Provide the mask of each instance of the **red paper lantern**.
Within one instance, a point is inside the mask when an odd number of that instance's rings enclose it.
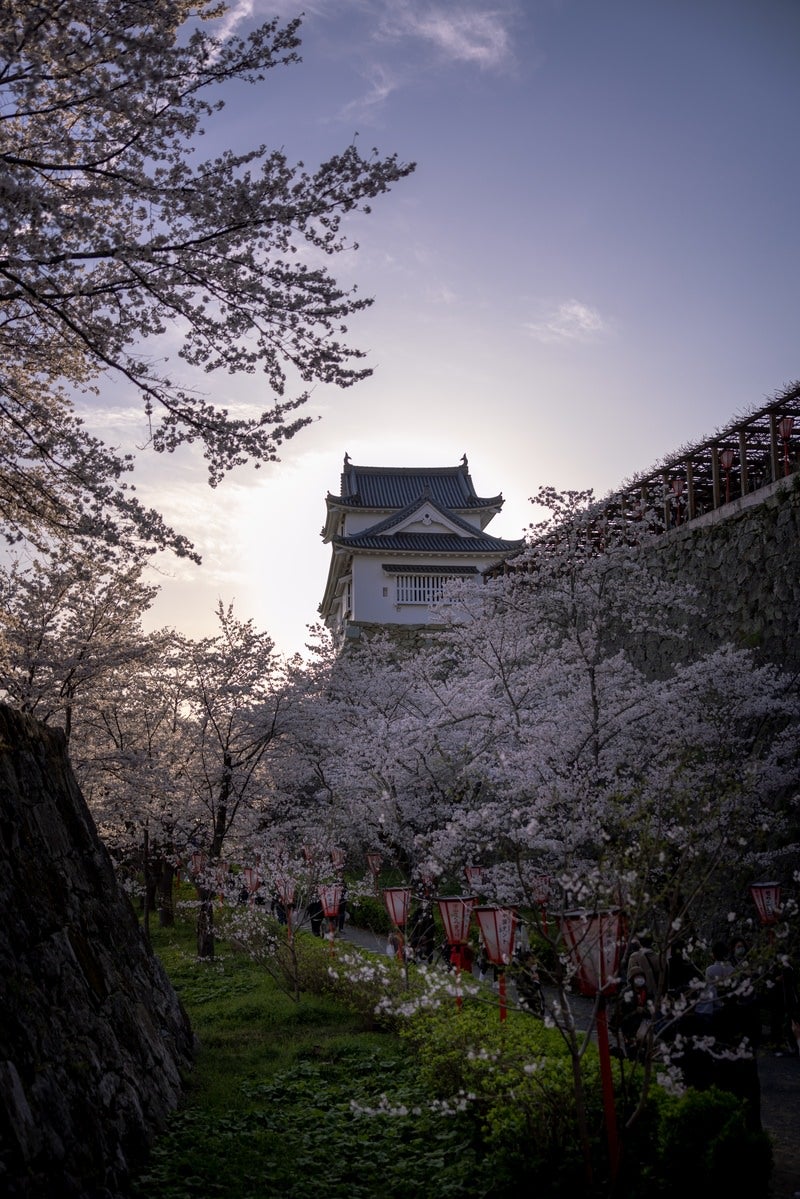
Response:
[[[569,953],[577,972],[578,986],[583,995],[593,997],[599,993],[606,994],[614,990],[617,983],[621,951],[625,939],[624,916],[618,908],[610,911],[592,913],[579,911],[564,914],[561,921],[562,934]]]
[[[513,909],[490,906],[474,907],[474,912],[483,940],[489,960],[493,965],[500,966],[506,965],[512,960],[517,920],[517,914]]]
[[[500,1021],[505,1021],[507,1014],[506,989],[506,980],[504,967],[510,963],[513,955],[517,916],[513,909],[484,906],[474,910],[489,961],[495,966],[500,967],[498,983]]]
[[[751,895],[756,906],[760,922],[764,927],[777,923],[780,913],[781,885],[776,882],[753,883],[750,888]]]
[[[367,854],[367,862],[371,873],[376,877],[380,872],[382,861],[382,855],[377,852],[371,852]]]
[[[543,907],[548,904],[552,891],[552,884],[550,875],[537,875],[532,878],[530,884],[531,893],[534,901],[538,906]]]
[[[276,890],[283,906],[288,909],[293,906],[295,895],[295,883],[284,878],[280,878],[275,881]]]
[[[795,419],[791,416],[784,416],[778,423],[778,430],[784,445],[784,455],[785,475],[788,476],[789,472],[789,443],[792,433]]]
[[[470,922],[473,909],[477,902],[477,895],[463,897],[438,897],[437,902],[444,927],[447,942],[452,945],[464,945],[468,943]]]
[[[469,886],[473,888],[480,888],[484,880],[484,869],[480,866],[471,865],[464,868],[465,877]]]
[[[395,927],[403,929],[407,921],[411,893],[411,889],[406,887],[385,888],[383,894],[384,902],[391,920]]]
[[[338,915],[340,905],[342,890],[342,885],[339,883],[323,884],[318,887],[318,894],[323,907],[324,916],[329,920],[334,920]]]
[[[719,456],[720,464],[725,474],[726,496],[726,503],[730,502],[730,474],[735,458],[735,452],[731,449],[724,449]]]

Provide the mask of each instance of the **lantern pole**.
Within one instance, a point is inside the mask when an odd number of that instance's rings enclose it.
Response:
[[[606,995],[601,991],[597,997],[596,1023],[604,1109],[606,1122],[610,1167],[612,1180],[616,1179],[619,1168],[619,1140],[616,1117],[614,1089],[609,1042]]]
[[[584,994],[594,994],[598,1051],[612,1186],[618,1176],[620,1160],[620,1151],[607,1020],[607,995],[616,991],[624,919],[620,910],[598,913],[574,912],[562,916],[562,932],[570,954],[577,968],[579,985]]]

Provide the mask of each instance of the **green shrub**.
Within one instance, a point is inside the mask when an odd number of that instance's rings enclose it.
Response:
[[[387,910],[381,899],[369,896],[354,897],[348,900],[347,907],[349,918],[353,925],[359,928],[368,930],[380,936],[388,936],[391,926]]]
[[[294,960],[296,964],[296,975],[298,988],[301,993],[319,994],[330,993],[331,989],[329,971],[331,962],[330,943],[327,939],[301,932],[296,934],[294,940]]]
[[[460,1012],[453,1006],[415,1017],[401,1036],[414,1048],[422,1086],[432,1097],[453,1102],[466,1095],[480,1167],[492,1199],[509,1199],[523,1192],[535,1193],[543,1199],[574,1199],[609,1193],[608,1158],[599,1064],[595,1046],[589,1045],[580,1063],[591,1148],[593,1183],[589,1185],[580,1148],[571,1059],[561,1035],[527,1014],[511,1012],[502,1026],[495,1010],[466,1002]],[[625,1122],[639,1099],[636,1086],[628,1079],[624,1102],[621,1087],[617,1086],[616,1119],[623,1138],[622,1171],[616,1192],[622,1199],[703,1199],[710,1194],[743,1194],[759,1199],[767,1195],[771,1158],[769,1137],[748,1127],[746,1103],[725,1091],[687,1092],[678,1098],[653,1085],[643,1114],[628,1131]]]
[[[467,1110],[472,1114],[487,1180],[491,1179],[493,1196],[513,1196],[528,1188],[548,1196],[584,1195],[585,1170],[578,1133],[571,1058],[560,1034],[524,1013],[509,1012],[508,1019],[501,1025],[496,1008],[466,1002],[460,1012],[451,1006],[413,1019],[403,1036],[415,1048],[422,1082],[434,1097],[455,1101],[468,1095]],[[582,1063],[589,1126],[601,1171],[605,1154],[599,1069],[595,1051],[589,1046]]]
[[[771,1146],[767,1135],[748,1127],[745,1104],[731,1092],[712,1089],[703,1092],[690,1090],[678,1098],[654,1090],[654,1101],[657,1111],[657,1193],[665,1196],[680,1195],[682,1199],[699,1199],[710,1194],[747,1195],[749,1199],[759,1199],[767,1194],[772,1161]]]

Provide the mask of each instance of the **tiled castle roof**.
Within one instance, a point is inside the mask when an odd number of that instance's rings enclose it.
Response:
[[[346,457],[341,477],[340,496],[328,495],[328,502],[351,508],[387,510],[402,508],[426,495],[443,508],[453,510],[500,508],[503,502],[502,495],[491,497],[478,497],[475,491],[465,456],[460,465],[454,467],[404,468],[356,466]]]

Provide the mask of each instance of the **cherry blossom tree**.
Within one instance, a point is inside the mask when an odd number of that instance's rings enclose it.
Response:
[[[313,732],[319,757],[318,776],[323,777],[339,819],[350,831],[342,834],[360,849],[380,850],[410,878],[425,872],[425,838],[445,820],[460,785],[473,786],[464,767],[475,755],[476,747],[461,738],[457,710],[446,711],[450,699],[440,672],[442,655],[436,650],[411,655],[400,653],[391,638],[383,638],[349,651],[334,663],[314,714]]]
[[[283,151],[257,146],[201,157],[199,141],[233,84],[260,86],[269,70],[297,62],[299,21],[268,21],[242,38],[213,33],[226,9],[189,0],[92,0],[43,0],[35,4],[5,3],[0,24],[0,313],[0,513],[8,537],[23,535],[38,543],[50,536],[98,537],[111,547],[141,544],[189,553],[191,546],[139,503],[125,479],[133,460],[88,434],[75,408],[75,396],[96,396],[114,380],[141,398],[148,444],[160,453],[194,441],[202,446],[213,486],[236,464],[275,461],[280,446],[312,419],[299,413],[315,380],[347,387],[370,373],[360,352],[345,341],[348,319],[372,302],[336,282],[324,263],[347,247],[342,221],[349,214],[369,211],[369,204],[414,168],[374,152],[363,154],[354,142],[312,171],[291,163]],[[219,376],[260,373],[271,396],[256,416],[240,416],[195,389],[191,371]]]
[[[143,581],[143,561],[98,559],[78,546],[55,545],[51,555],[16,561],[0,570],[0,687],[6,701],[44,722],[63,728],[74,770],[108,846],[120,862],[139,861],[147,881],[151,880],[149,845],[152,834],[170,823],[167,798],[174,793],[164,758],[174,737],[177,697],[169,685],[175,674],[169,661],[169,635],[144,633],[141,621],[159,589]],[[172,721],[173,738],[164,738],[164,722]],[[145,925],[152,889],[145,887]]]
[[[145,918],[158,886],[162,918],[169,918],[173,870],[194,848],[203,850],[210,861],[219,862],[231,836],[252,835],[280,793],[267,768],[267,757],[276,751],[296,702],[291,698],[308,690],[302,673],[282,661],[269,637],[219,604],[217,635],[195,641],[168,629],[145,635],[141,621],[158,589],[143,582],[141,560],[112,564],[76,549],[59,548],[51,556],[0,569],[0,688],[6,701],[65,732],[74,769],[104,839],[120,863],[133,865],[145,875]]]
[[[740,860],[742,837],[751,849],[768,842],[757,834],[766,821],[774,834],[781,826],[780,803],[798,783],[792,744],[797,729],[798,703],[795,681],[747,652],[724,645],[694,657],[683,633],[696,603],[689,585],[665,581],[641,547],[607,540],[598,553],[588,511],[577,506],[565,531],[563,511],[557,513],[561,542],[535,545],[518,571],[483,586],[454,592],[446,611],[449,703],[472,750],[485,746],[469,767],[475,804],[460,804],[461,831],[476,854],[482,841],[515,842],[522,856],[580,875],[589,863],[608,863],[610,878],[617,880],[635,855],[640,879],[657,876],[657,860],[673,862],[687,891],[691,876],[705,885],[709,869]]]
[[[70,744],[77,709],[92,705],[109,680],[122,669],[129,671],[148,654],[141,623],[159,588],[143,582],[141,560],[111,563],[99,562],[79,548],[55,547],[52,557],[14,561],[0,568],[0,689],[9,703],[47,723],[61,726]]]
[[[178,864],[187,860],[189,846],[202,833],[202,819],[188,811],[184,765],[190,733],[187,724],[186,697],[189,676],[182,639],[171,630],[162,630],[142,638],[136,663],[120,662],[88,704],[81,707],[73,741],[73,758],[76,774],[100,832],[126,880],[142,875],[143,926],[148,933],[150,912],[157,902],[160,924],[173,924],[173,884]]]
[[[796,747],[800,710],[795,680],[746,651],[722,644],[698,655],[686,634],[696,601],[690,587],[661,577],[643,534],[597,528],[588,496],[543,496],[556,512],[513,571],[479,585],[453,584],[436,615],[445,628],[412,657],[380,644],[344,658],[331,694],[334,717],[329,729],[334,783],[343,804],[353,804],[354,822],[369,827],[389,816],[393,839],[430,872],[458,886],[465,863],[479,861],[485,866],[482,894],[489,900],[521,909],[545,954],[555,998],[549,1016],[562,1031],[572,1056],[579,1109],[587,1034],[579,1032],[570,1006],[575,963],[553,913],[624,908],[630,932],[646,927],[653,937],[660,968],[653,1008],[673,1029],[690,997],[669,1008],[667,962],[678,941],[717,936],[754,870],[776,861],[775,850],[793,854],[791,812],[798,786]],[[659,1058],[651,1027],[641,1100]],[[549,920],[544,920],[539,892],[544,875],[550,877]]]
[[[220,604],[217,609],[218,633],[198,641],[179,639],[185,663],[186,686],[182,699],[181,819],[185,828],[192,828],[195,848],[205,853],[211,871],[220,863],[228,845],[238,852],[270,818],[275,789],[271,775],[271,756],[277,754],[293,712],[293,689],[285,661],[279,656],[269,635],[257,629],[252,620],[238,621],[231,606]],[[198,927],[198,950],[201,956],[214,956],[211,901],[212,888],[207,875],[199,878],[200,916]]]
[[[123,664],[86,710],[75,732],[77,773],[104,838],[121,859],[144,873],[146,914],[157,890],[161,920],[169,920],[173,875],[179,862],[188,870],[193,854],[202,855],[203,867],[192,872],[199,896],[198,946],[201,956],[214,956],[212,896],[228,886],[219,882],[222,869],[247,862],[284,811],[279,762],[293,722],[299,683],[267,634],[220,603],[216,612],[218,631],[212,636],[193,641],[172,630],[162,630],[143,640],[141,657],[131,672]]]

